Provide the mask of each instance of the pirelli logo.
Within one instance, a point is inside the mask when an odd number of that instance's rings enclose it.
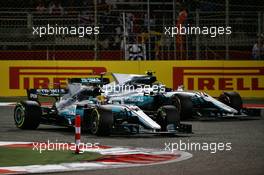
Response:
[[[105,67],[58,67],[54,66],[48,67],[37,66],[31,67],[9,67],[9,88],[12,89],[22,89],[22,88],[26,89],[34,87],[35,88],[47,88],[51,87],[48,85],[52,84],[54,89],[55,87],[53,86],[58,86],[58,84],[61,86],[65,85],[68,78],[75,77],[85,77],[93,75],[98,75],[103,72],[107,71]]]
[[[176,89],[180,85],[184,85],[186,89],[191,90],[201,90],[199,91],[208,90],[227,90],[250,91],[254,90],[255,91],[264,91],[264,67],[173,67],[173,88]]]

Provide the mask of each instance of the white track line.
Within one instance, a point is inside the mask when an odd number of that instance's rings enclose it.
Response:
[[[2,107],[9,106],[13,106],[17,103],[13,102],[0,102],[0,106],[4,106]]]

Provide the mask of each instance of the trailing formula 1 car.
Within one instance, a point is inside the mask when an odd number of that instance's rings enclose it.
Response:
[[[180,123],[180,119],[177,108],[172,105],[164,105],[159,108],[155,116],[149,117],[145,112],[135,105],[129,104],[105,104],[98,85],[105,84],[104,79],[102,78],[90,78],[80,79],[76,78],[70,80],[67,89],[31,89],[27,90],[28,100],[19,102],[14,109],[14,120],[17,127],[21,129],[36,129],[41,124],[57,125],[70,127],[74,125],[76,114],[81,116],[82,129],[96,135],[106,136],[115,133],[137,134],[140,133],[156,133],[154,134],[165,133],[176,134],[184,132],[191,132],[191,125],[185,125]],[[55,101],[51,107],[42,106],[39,100],[38,96],[50,97],[54,97]]]
[[[212,117],[218,118],[233,117],[239,117],[246,116],[242,110],[242,100],[240,96],[237,92],[223,92],[218,99],[214,98],[207,94],[203,92],[188,91],[184,91],[182,87],[175,91],[167,87],[163,84],[157,81],[156,77],[150,71],[147,75],[125,74],[121,74],[113,73],[112,75],[115,81],[110,83],[103,86],[103,90],[108,99],[108,103],[119,104],[131,104],[137,106],[147,113],[152,111],[156,111],[160,106],[165,105],[172,105],[176,107],[180,114],[181,120],[188,119],[195,117],[201,118]]]

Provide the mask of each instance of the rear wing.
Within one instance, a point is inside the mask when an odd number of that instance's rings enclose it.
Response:
[[[110,82],[109,78],[97,77],[91,77],[89,78],[74,78],[68,79],[68,83],[70,84],[75,83],[79,83],[83,85],[96,85],[94,86],[104,85],[110,83]]]
[[[27,96],[29,100],[37,101],[38,103],[38,97],[41,96],[48,97],[52,97],[56,98],[56,100],[60,97],[68,93],[69,90],[68,89],[60,88],[60,84],[58,89],[27,89]],[[68,84],[71,84],[78,83],[85,86],[102,86],[106,84],[110,83],[110,82],[109,78],[103,78],[103,75],[100,76],[102,77],[98,77],[80,78],[72,78],[68,79]]]
[[[27,95],[28,99],[34,101],[38,101],[38,97],[40,96],[49,97],[59,98],[60,97],[68,92],[68,90],[64,89],[27,89]]]

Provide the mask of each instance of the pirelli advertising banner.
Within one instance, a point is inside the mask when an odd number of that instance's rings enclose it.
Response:
[[[68,78],[77,77],[89,77],[98,75],[103,72],[129,73],[138,74],[143,74],[148,70],[154,71],[159,81],[175,89],[180,85],[184,85],[186,90],[202,91],[216,97],[223,91],[238,91],[242,97],[252,98],[253,97],[264,98],[264,61],[198,61],[0,61],[0,68],[1,72],[0,81],[0,96],[26,96],[26,88],[54,88],[51,87],[59,84],[62,86],[66,84]]]

